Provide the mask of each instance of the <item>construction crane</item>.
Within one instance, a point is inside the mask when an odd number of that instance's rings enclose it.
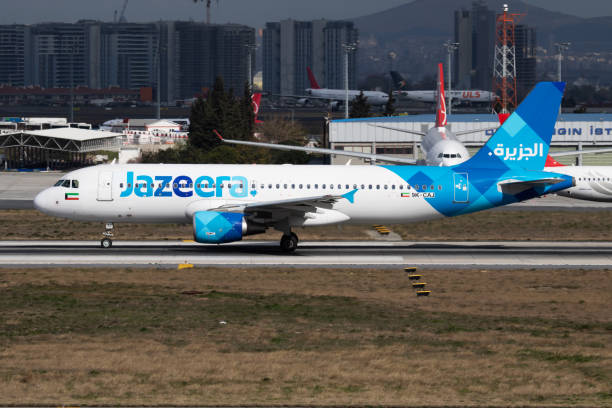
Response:
[[[206,3],[206,23],[209,24],[211,23],[211,10],[212,0],[193,0],[194,3],[197,3],[201,1]],[[218,5],[219,4],[219,0],[216,0],[216,4]]]
[[[118,20],[119,23],[124,23],[127,21],[125,17],[125,13],[129,0],[125,0]]]

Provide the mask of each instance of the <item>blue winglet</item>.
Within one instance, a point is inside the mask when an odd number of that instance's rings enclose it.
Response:
[[[351,191],[342,195],[343,198],[346,198],[352,205],[354,202],[354,196],[358,189],[355,189]]]

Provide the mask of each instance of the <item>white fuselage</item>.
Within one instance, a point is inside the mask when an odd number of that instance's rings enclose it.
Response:
[[[432,127],[423,138],[421,144],[421,148],[425,156],[426,164],[430,166],[452,166],[463,162],[470,158],[469,153],[465,147],[455,136],[451,131],[444,127]]]
[[[490,102],[494,100],[495,96],[492,92],[479,90],[456,90],[452,91],[446,91],[446,98],[452,98],[455,102],[459,101],[464,102]],[[437,101],[437,91],[431,90],[424,91],[420,90],[414,91],[395,91],[394,93],[402,98],[423,102],[434,103]]]
[[[547,171],[573,176],[576,182],[576,186],[557,192],[557,194],[562,196],[584,200],[606,202],[612,202],[612,166],[557,166],[544,168]]]
[[[169,223],[190,223],[194,212],[210,210],[234,203],[270,202],[287,199],[315,197],[324,195],[339,196],[358,189],[357,198],[352,202],[347,199],[340,200],[331,208],[313,212],[302,218],[291,220],[292,226],[324,225],[345,222],[361,224],[375,222],[410,222],[443,217],[422,197],[403,198],[401,193],[415,193],[403,179],[393,172],[378,166],[350,166],[238,165],[183,165],[161,164],[132,164],[128,165],[102,165],[77,170],[64,176],[65,180],[77,180],[78,188],[59,186],[46,189],[35,198],[35,207],[50,215],[85,221]],[[453,181],[450,177],[434,184],[436,193],[453,188]],[[186,176],[193,185],[182,187],[182,182],[178,180],[178,190],[188,196],[183,197],[177,196],[177,177]],[[66,200],[66,193],[76,194],[77,200]],[[129,172],[133,172],[133,181],[128,176]]]
[[[328,88],[317,89],[309,88],[305,90],[307,94],[315,97],[332,101],[345,101],[346,97],[346,90],[338,89],[326,89]],[[363,91],[364,96],[367,98],[367,102],[371,105],[379,106],[387,103],[389,98],[388,94],[378,91]],[[351,102],[357,98],[362,91],[354,90],[348,90],[349,102]]]

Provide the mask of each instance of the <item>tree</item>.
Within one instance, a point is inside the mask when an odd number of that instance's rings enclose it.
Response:
[[[385,105],[384,116],[393,116],[395,113],[395,107],[394,105],[395,101],[392,90],[390,89],[389,94],[388,92],[389,98]]]
[[[223,126],[224,112],[227,107],[229,98],[225,92],[222,77],[217,77],[213,89],[206,100],[198,98],[192,107],[190,116],[189,139],[189,143],[192,147],[206,151],[210,150],[217,146],[220,142],[214,134],[213,130],[224,131]]]
[[[350,118],[354,118],[369,117],[370,115],[370,110],[371,106],[367,102],[367,97],[364,96],[363,91],[361,91],[357,98],[351,103],[351,109],[349,114]]]

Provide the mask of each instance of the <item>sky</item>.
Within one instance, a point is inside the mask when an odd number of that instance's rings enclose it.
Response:
[[[348,19],[380,11],[410,2],[412,0],[219,0],[218,7],[213,0],[213,23],[239,23],[258,28],[264,26],[265,22],[291,18],[309,20],[321,18],[334,19]],[[73,22],[80,19],[93,19],[112,22],[114,10],[121,10],[124,0],[1,0],[0,24],[24,23],[28,24],[46,21],[65,22]],[[137,22],[163,20],[196,20],[203,21],[205,17],[204,3],[194,4],[192,0],[130,0],[125,14],[128,21]],[[612,0],[524,0],[529,3],[552,10],[585,17],[592,17],[604,15],[612,15]]]

